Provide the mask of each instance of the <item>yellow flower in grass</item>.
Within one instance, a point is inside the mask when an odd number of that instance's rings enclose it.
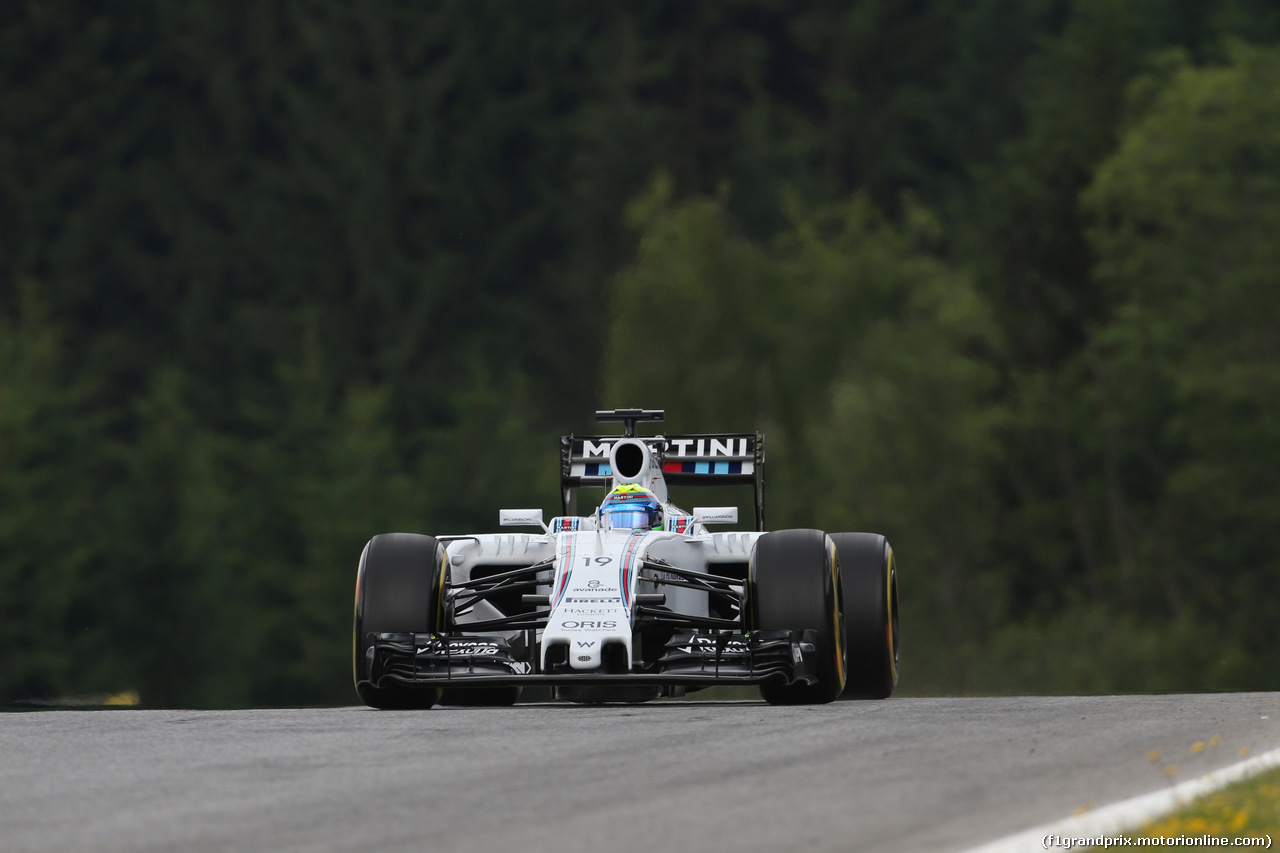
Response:
[[[1181,812],[1145,826],[1140,834],[1147,837],[1165,837],[1210,835],[1214,836],[1259,837],[1280,835],[1280,770],[1271,770],[1259,779],[1242,782],[1185,806]]]

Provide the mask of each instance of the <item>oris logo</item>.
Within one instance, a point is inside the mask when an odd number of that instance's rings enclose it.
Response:
[[[615,629],[618,624],[616,620],[570,620],[561,623],[561,627],[565,629],[598,630],[606,630]]]

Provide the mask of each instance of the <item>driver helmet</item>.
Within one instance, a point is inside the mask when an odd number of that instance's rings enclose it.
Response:
[[[603,529],[652,529],[660,527],[663,522],[663,513],[661,504],[652,491],[634,484],[626,484],[616,487],[605,499],[599,508],[600,524]]]

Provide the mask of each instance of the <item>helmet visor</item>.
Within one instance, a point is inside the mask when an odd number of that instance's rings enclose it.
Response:
[[[605,508],[604,519],[608,528],[617,529],[629,529],[650,528],[655,522],[656,512],[654,508],[643,504]]]

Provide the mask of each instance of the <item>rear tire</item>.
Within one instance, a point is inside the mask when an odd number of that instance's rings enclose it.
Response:
[[[751,627],[760,630],[816,630],[816,684],[765,682],[760,688],[762,697],[771,704],[784,705],[828,703],[838,697],[845,685],[847,667],[841,584],[833,542],[821,530],[796,529],[767,533],[758,540],[753,551],[748,572],[749,617]]]
[[[884,699],[891,695],[898,681],[899,626],[896,569],[892,548],[883,535],[868,533],[838,533],[830,535],[836,548],[843,585],[848,649],[849,676],[844,695],[849,698]]]
[[[443,546],[432,537],[418,534],[392,533],[375,536],[367,545],[359,563],[356,591],[353,646],[354,652],[354,673],[357,694],[366,705],[385,710],[427,709],[438,703],[440,692],[437,688],[416,688],[397,685],[378,687],[371,684],[367,654],[372,644],[371,635],[381,633],[430,633],[436,630],[442,618],[440,611],[445,554]]]

